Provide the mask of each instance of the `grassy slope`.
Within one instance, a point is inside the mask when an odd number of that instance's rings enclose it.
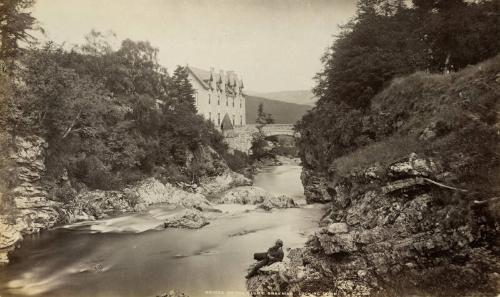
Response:
[[[271,114],[276,124],[293,124],[300,119],[311,106],[306,105],[302,105],[269,99],[261,97],[246,95],[246,114],[247,124],[254,124],[257,117],[257,111],[259,103],[263,103],[264,111]]]
[[[500,105],[500,55],[492,59],[449,75],[433,75],[422,73],[416,73],[407,77],[395,79],[390,86],[377,95],[372,102],[370,117],[370,123],[367,128],[376,135],[375,141],[335,160],[332,166],[340,175],[347,174],[352,168],[369,166],[376,162],[387,164],[395,161],[411,152],[415,152],[438,158],[450,167],[458,176],[457,182],[463,187],[483,192],[500,193],[500,125],[499,121]],[[425,137],[426,132],[431,132],[430,137]]]

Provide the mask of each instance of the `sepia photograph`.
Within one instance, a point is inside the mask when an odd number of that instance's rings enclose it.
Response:
[[[500,0],[0,0],[0,297],[500,297],[500,49]]]

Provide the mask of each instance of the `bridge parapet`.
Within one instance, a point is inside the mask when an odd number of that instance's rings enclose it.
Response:
[[[256,124],[249,124],[251,125],[239,126],[236,127],[232,130],[226,131],[224,135],[226,142],[230,148],[242,151],[248,153],[250,149],[252,140],[252,135],[258,131]],[[294,131],[294,125],[290,124],[271,124],[263,126],[263,133],[267,136],[282,135],[286,135],[296,137],[300,135]]]

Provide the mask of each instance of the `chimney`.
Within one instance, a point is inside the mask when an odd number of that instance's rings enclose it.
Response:
[[[224,71],[221,69],[219,72],[221,82],[224,83],[225,83],[225,78]]]
[[[234,71],[227,71],[226,76],[227,74],[227,81],[229,85],[232,85],[234,82]]]

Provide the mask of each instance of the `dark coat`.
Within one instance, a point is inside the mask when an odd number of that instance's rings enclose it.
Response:
[[[267,254],[269,258],[272,262],[278,262],[282,261],[284,257],[284,253],[281,247],[275,246],[272,247],[268,249]]]

